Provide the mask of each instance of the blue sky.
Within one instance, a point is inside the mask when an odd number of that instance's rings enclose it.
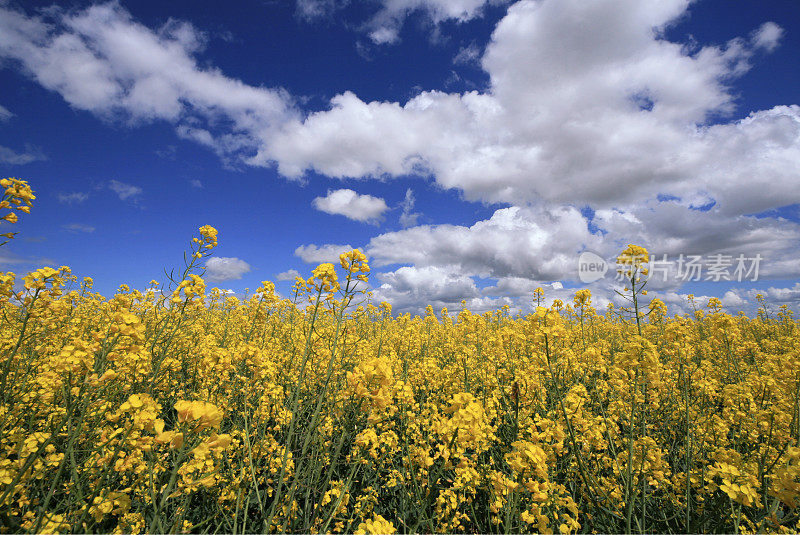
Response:
[[[417,312],[426,305],[457,307],[463,297],[475,311],[507,305],[527,311],[533,287],[544,286],[547,297],[567,299],[578,286],[578,256],[589,250],[610,261],[626,243],[640,243],[656,254],[761,258],[759,281],[682,282],[674,273],[650,286],[678,313],[687,293],[721,297],[730,310],[751,310],[756,291],[796,309],[800,298],[800,116],[796,88],[800,86],[800,6],[795,2],[706,1],[574,0],[507,1],[499,0],[264,0],[249,2],[72,2],[0,2],[0,174],[29,180],[38,196],[32,213],[17,225],[20,236],[0,252],[0,269],[21,272],[47,264],[70,265],[78,276],[93,276],[98,291],[108,295],[122,282],[140,288],[181,263],[181,254],[196,228],[207,223],[220,229],[220,246],[206,274],[213,284],[239,292],[271,279],[287,294],[295,270],[306,277],[318,262],[333,260],[346,245],[363,249],[371,259],[374,297],[391,301],[397,311]],[[612,275],[591,283],[596,305],[614,298]]]

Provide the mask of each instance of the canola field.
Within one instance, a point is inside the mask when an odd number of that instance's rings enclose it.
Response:
[[[344,252],[339,265],[322,264],[285,299],[267,282],[243,300],[206,287],[200,267],[217,245],[217,230],[205,225],[193,239],[180,272],[143,292],[122,285],[112,297],[93,293],[91,279],[77,280],[67,267],[41,269],[25,275],[0,274],[0,532],[95,533],[246,533],[261,532],[340,533],[447,532],[492,533],[797,532],[800,488],[800,332],[790,310],[763,303],[756,317],[724,313],[719,300],[694,304],[694,314],[676,316],[644,290],[647,250],[633,245],[619,255],[629,286],[620,289],[630,306],[595,310],[588,290],[576,291],[573,302],[544,307],[541,289],[532,294],[534,313],[428,310],[424,317],[395,316],[386,302],[374,306],[365,294],[370,268],[360,251]],[[35,197],[25,181],[3,179],[5,220],[13,224]]]

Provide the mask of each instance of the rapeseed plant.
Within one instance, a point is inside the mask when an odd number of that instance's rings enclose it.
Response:
[[[154,280],[143,294],[124,285],[108,298],[92,292],[91,278],[79,283],[67,267],[46,267],[24,275],[0,273],[0,532],[291,532],[382,533],[405,532],[795,532],[800,530],[800,353],[797,322],[786,307],[773,312],[764,298],[756,318],[724,313],[718,299],[702,306],[692,299],[693,314],[671,316],[662,300],[647,300],[643,280],[647,250],[631,244],[620,256],[630,307],[596,311],[589,290],[577,290],[572,303],[544,307],[544,290],[533,292],[534,313],[512,316],[507,309],[481,314],[429,310],[424,317],[393,316],[390,304],[368,301],[368,258],[359,250],[342,253],[339,264],[320,264],[308,279],[298,278],[292,298],[282,299],[268,280],[243,300],[206,287],[201,262],[219,245],[217,229],[205,225],[191,241],[182,269],[163,288]],[[28,208],[35,197],[26,182],[5,178],[4,208]]]

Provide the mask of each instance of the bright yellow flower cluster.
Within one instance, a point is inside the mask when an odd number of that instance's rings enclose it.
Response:
[[[397,533],[397,531],[392,523],[381,516],[376,514],[373,519],[369,519],[359,525],[357,530],[355,532],[356,535],[384,535]]]
[[[174,405],[177,412],[178,422],[197,422],[195,430],[200,430],[208,428],[215,428],[219,426],[223,416],[223,412],[213,404],[200,401],[179,401]]]
[[[633,244],[629,244],[627,248],[621,252],[617,259],[617,263],[628,265],[641,265],[649,262],[649,253],[646,248]]]
[[[200,226],[199,231],[203,239],[195,239],[197,243],[201,243],[205,249],[212,249],[218,245],[218,230],[210,225],[205,225],[201,227]]]
[[[648,275],[648,268],[642,267],[648,264],[650,260],[649,253],[646,248],[633,244],[629,244],[627,248],[617,257],[617,264],[620,265],[619,271],[629,278],[633,276],[637,273],[641,275]]]
[[[348,280],[352,274],[358,274],[357,279],[363,282],[367,282],[367,275],[370,271],[366,255],[357,249],[340,255],[340,263],[341,267],[347,274]]]
[[[321,292],[332,293],[338,291],[340,287],[334,265],[331,263],[323,263],[313,270],[312,277],[308,279],[307,284]]]
[[[36,198],[32,190],[26,181],[13,178],[0,179],[0,187],[4,189],[3,197],[0,201],[0,209],[16,210],[23,213],[29,214],[32,203]],[[18,221],[18,216],[15,212],[11,211],[0,217],[0,221],[5,221],[13,224]],[[9,232],[7,233],[0,233],[1,236],[11,240],[17,234]]]
[[[202,277],[196,274],[189,274],[186,279],[180,282],[177,287],[172,293],[171,302],[175,304],[179,304],[185,302],[190,303],[197,299],[202,301],[205,296],[206,285]],[[183,297],[181,296],[181,292],[183,292]]]

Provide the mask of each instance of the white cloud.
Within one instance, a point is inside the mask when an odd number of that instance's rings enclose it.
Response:
[[[576,275],[577,257],[583,248],[600,249],[602,238],[589,232],[586,221],[577,209],[571,207],[541,208],[512,207],[497,210],[490,219],[478,222],[470,227],[451,225],[426,225],[383,234],[373,238],[366,249],[376,266],[392,264],[412,264],[416,266],[450,267],[458,265],[458,273],[493,278],[518,277],[534,280],[557,280]]]
[[[788,304],[793,303],[800,306],[800,281],[789,287],[770,287],[765,290],[750,290],[746,293],[750,299],[756,301],[756,295],[760,293],[764,296],[768,304],[775,306],[779,304]]]
[[[350,245],[326,244],[321,246],[317,246],[313,244],[299,246],[293,253],[305,262],[313,264],[328,263],[338,264],[340,254],[355,249]]]
[[[778,43],[785,31],[779,26],[773,22],[765,22],[754,34],[753,40],[755,45],[768,51],[773,51],[778,45]]]
[[[222,157],[240,160],[250,155],[260,144],[264,130],[292,115],[290,99],[283,90],[248,86],[240,81],[225,76],[217,69],[200,67],[194,57],[205,45],[205,36],[189,24],[171,19],[155,31],[134,20],[128,12],[115,1],[72,12],[56,8],[46,10],[44,16],[31,16],[0,5],[0,58],[11,61],[46,88],[57,92],[72,106],[108,119],[121,117],[133,121],[167,120],[190,137],[204,131],[203,125],[222,121],[228,124],[227,131],[206,139]]]
[[[143,191],[141,187],[115,180],[111,180],[109,183],[109,188],[117,194],[120,200],[134,199],[141,195]]]
[[[202,182],[200,180],[196,179],[193,179],[190,181],[190,185],[194,188],[201,189],[204,187]]]
[[[678,255],[701,255],[703,262],[701,281],[709,276],[708,267],[716,254],[729,255],[731,263],[728,270],[734,281],[737,256],[744,255],[749,269],[755,256],[760,254],[759,279],[783,279],[800,277],[800,253],[796,246],[800,239],[800,225],[791,221],[741,216],[725,216],[714,212],[694,210],[675,202],[661,202],[624,210],[602,210],[595,213],[591,223],[599,228],[594,234],[589,229],[589,222],[577,209],[569,206],[499,208],[490,218],[470,226],[428,225],[382,234],[373,238],[365,248],[375,267],[409,264],[416,270],[430,269],[456,280],[475,277],[497,279],[496,285],[484,287],[480,294],[485,297],[504,296],[514,299],[516,308],[529,307],[530,295],[537,286],[549,287],[545,294],[570,297],[574,290],[563,289],[562,281],[578,282],[578,257],[583,250],[593,251],[609,262],[610,268],[605,277],[590,286],[604,304],[614,299],[613,289],[621,285],[615,278],[615,258],[629,242],[646,246],[656,260],[662,260],[666,254],[669,263],[666,273],[654,272],[647,287],[665,295],[675,294],[685,281],[677,272]],[[405,307],[421,309],[435,297],[420,290],[412,293],[408,284],[393,287],[403,281],[383,278],[380,293],[388,299],[394,299]],[[751,280],[752,273],[742,280]]]
[[[625,211],[613,210],[602,210],[595,213],[594,223],[600,228],[608,232],[604,239],[623,245],[630,242],[645,245],[656,254],[668,254],[671,259],[681,254],[708,257],[715,254],[723,254],[735,257],[742,254],[750,258],[760,254],[762,258],[758,275],[762,278],[779,278],[800,277],[800,253],[796,246],[800,239],[800,225],[788,220],[724,215],[714,210],[702,211],[689,209],[675,202],[662,202],[654,205],[646,205]]]
[[[725,213],[742,214],[800,201],[795,183],[800,151],[800,107],[793,105],[758,111],[743,120],[710,124],[734,110],[734,98],[729,81],[747,71],[754,52],[764,48],[762,40],[733,39],[723,46],[708,46],[693,50],[681,43],[664,40],[662,29],[684,14],[689,3],[682,0],[658,1],[608,0],[593,2],[578,0],[516,2],[496,28],[481,62],[492,83],[486,92],[447,93],[427,90],[406,102],[365,102],[349,91],[332,98],[331,109],[310,114],[302,121],[290,122],[264,145],[252,164],[276,162],[282,174],[297,178],[309,170],[335,177],[377,177],[431,174],[439,186],[462,190],[468,199],[515,204],[543,201],[608,207],[634,203],[666,192],[685,199],[713,198]]]
[[[726,312],[734,315],[741,311],[753,317],[760,306],[755,295],[760,293],[765,297],[768,310],[771,314],[775,314],[779,305],[786,304],[791,309],[797,310],[800,305],[800,283],[796,283],[790,287],[770,287],[766,289],[735,289],[725,292],[722,296],[718,295]],[[690,302],[688,293],[669,292],[663,293],[654,292],[648,295],[648,298],[658,297],[668,306],[669,314],[692,314],[695,309],[707,309],[709,300],[715,295],[693,295],[694,307]]]
[[[772,22],[761,26],[748,38],[736,38],[721,46],[693,47],[664,39],[663,29],[687,13],[688,0],[544,0],[537,2],[522,0],[511,6],[494,31],[480,63],[491,79],[486,92],[447,93],[427,90],[406,102],[365,102],[349,91],[332,98],[330,109],[302,117],[284,90],[249,86],[214,69],[200,67],[194,57],[204,46],[205,36],[189,24],[171,21],[154,31],[137,22],[118,4],[103,4],[80,11],[48,10],[49,19],[0,8],[0,56],[16,64],[45,87],[58,92],[73,106],[107,118],[122,116],[134,121],[162,119],[174,124],[179,135],[210,147],[229,165],[275,166],[286,176],[296,178],[311,170],[333,177],[378,177],[429,174],[440,187],[458,189],[469,199],[516,204],[543,201],[603,207],[623,206],[665,193],[690,201],[702,197],[715,200],[724,214],[746,214],[800,201],[800,191],[795,186],[800,150],[800,106],[792,105],[757,111],[744,120],[725,122],[720,119],[735,108],[731,81],[746,72],[755,52],[771,50],[779,41],[781,28]],[[467,20],[480,15],[486,0],[385,0],[380,8],[388,27],[413,11],[423,11],[434,23]]]
[[[496,285],[484,288],[482,293],[486,295],[500,296],[519,297],[526,296],[530,297],[536,288],[542,286],[535,280],[518,277],[504,277],[499,279]]]
[[[668,310],[668,315],[683,314],[689,313],[690,314],[694,312],[694,308],[701,309],[705,308],[709,300],[713,296],[682,293],[673,291],[667,292],[652,292],[648,294],[648,298],[652,299],[657,298],[664,302]],[[623,305],[622,301],[617,299],[614,304]],[[694,307],[689,299],[689,295],[693,295],[693,299]]]
[[[30,146],[26,146],[25,152],[17,152],[10,148],[4,146],[0,146],[0,163],[3,163],[11,165],[24,165],[32,162],[46,160],[47,158],[45,154],[38,148]]]
[[[453,22],[462,23],[480,17],[486,5],[505,3],[506,0],[382,0],[382,7],[365,25],[373,42],[377,44],[389,44],[399,42],[399,33],[407,17],[414,12],[422,12],[430,23],[437,26],[445,22]]]
[[[370,39],[376,44],[380,45],[397,43],[399,40],[399,24],[392,22],[390,26],[386,23],[389,21],[379,24],[377,28],[373,29],[369,34]]]
[[[419,213],[413,212],[416,200],[412,190],[409,188],[406,192],[403,202],[401,203],[402,211],[399,220],[400,224],[405,228],[417,225],[418,218],[422,215]]]
[[[71,233],[92,233],[96,230],[93,226],[85,224],[79,223],[72,223],[70,224],[61,225],[63,229]]]
[[[372,290],[374,299],[378,302],[385,301],[392,303],[394,310],[399,313],[410,312],[418,312],[429,304],[438,312],[444,306],[451,307],[462,300],[480,298],[480,292],[471,278],[466,276],[451,272],[446,269],[428,266],[429,267],[402,267],[392,272],[380,274],[378,277],[382,283],[379,287]]]
[[[453,63],[458,64],[478,64],[481,54],[481,50],[475,42],[473,42],[467,46],[461,48],[453,59]]]
[[[311,202],[315,208],[326,213],[342,215],[350,219],[363,222],[377,222],[389,208],[383,199],[368,195],[359,194],[350,189],[339,189],[337,190],[329,190],[325,197],[317,197]]]
[[[555,299],[559,299],[566,304],[572,302],[576,289],[565,289],[536,281],[512,277],[500,279],[497,285],[478,288],[474,277],[467,276],[459,272],[457,268],[404,266],[394,271],[377,275],[380,285],[372,290],[373,298],[376,302],[385,301],[392,303],[394,313],[422,314],[426,306],[431,305],[437,313],[443,306],[452,312],[460,310],[462,299],[470,311],[480,313],[496,310],[504,306],[509,306],[511,314],[531,312],[535,305],[532,299],[532,294],[535,288],[541,286],[545,288],[543,306],[551,306]],[[596,285],[591,287],[593,307],[604,308],[615,296],[613,289],[607,286]]]
[[[213,257],[206,262],[206,270],[204,276],[209,282],[217,282],[241,279],[243,275],[251,271],[251,266],[243,260],[233,257]]]
[[[685,14],[688,2],[546,0],[541,2],[517,2],[498,25],[481,61],[492,82],[488,91],[456,94],[427,90],[405,103],[363,101],[350,91],[332,98],[330,110],[310,114],[304,121],[287,124],[254,161],[277,161],[280,173],[300,177],[308,169],[333,177],[381,177],[429,173],[441,187],[459,189],[470,199],[513,204],[470,227],[447,225],[415,227],[374,237],[366,248],[377,265],[411,264],[414,269],[442,269],[452,277],[493,277],[498,285],[485,289],[486,296],[526,292],[537,281],[575,280],[578,252],[588,248],[611,260],[628,243],[640,243],[661,254],[761,254],[763,277],[797,277],[800,273],[796,244],[800,236],[797,223],[746,215],[800,201],[795,175],[800,164],[800,106],[784,106],[754,112],[744,120],[723,121],[735,107],[729,81],[747,71],[755,51],[772,49],[780,36],[777,25],[765,24],[749,39],[734,39],[724,45],[692,49],[663,39],[663,28]],[[434,294],[392,289],[401,282],[395,277],[384,281],[380,292],[410,306],[423,306]],[[575,207],[588,204],[598,210],[592,222],[603,234],[589,232],[589,223]],[[667,296],[681,284],[674,279],[651,284]],[[658,203],[658,194],[672,194],[678,201]],[[689,208],[707,203],[717,203],[708,212]],[[607,303],[614,296],[600,289]]]
[[[417,292],[424,291],[425,295],[432,300],[449,302],[458,301],[466,298],[477,297],[480,293],[472,279],[462,275],[452,273],[440,268],[430,267],[402,267],[393,272],[382,274],[380,279],[389,283],[395,291],[406,291]]]
[[[744,299],[737,293],[731,290],[726,292],[721,299],[723,306],[730,308],[741,308],[747,305],[747,301]]]
[[[59,193],[57,196],[59,202],[67,204],[78,204],[82,203],[87,200],[89,196],[88,193],[82,192],[74,192],[72,193]]]
[[[1,105],[0,106],[0,122],[3,122],[9,120],[10,118],[14,116],[15,115],[6,108]]]
[[[278,281],[294,281],[298,277],[303,278],[302,274],[297,270],[291,269],[284,272],[279,273],[276,277]]]
[[[381,0],[372,3],[379,5],[377,11],[366,21],[362,23],[360,29],[366,31],[373,43],[380,45],[398,43],[399,34],[407,18],[413,13],[421,13],[429,24],[434,25],[434,36],[438,30],[439,25],[446,22],[462,23],[481,17],[485,7],[492,4],[504,4],[509,0]],[[296,16],[309,22],[326,19],[349,4],[349,0],[296,0]]]
[[[336,11],[342,8],[348,4],[350,0],[297,0],[295,15],[309,22],[329,17]]]

